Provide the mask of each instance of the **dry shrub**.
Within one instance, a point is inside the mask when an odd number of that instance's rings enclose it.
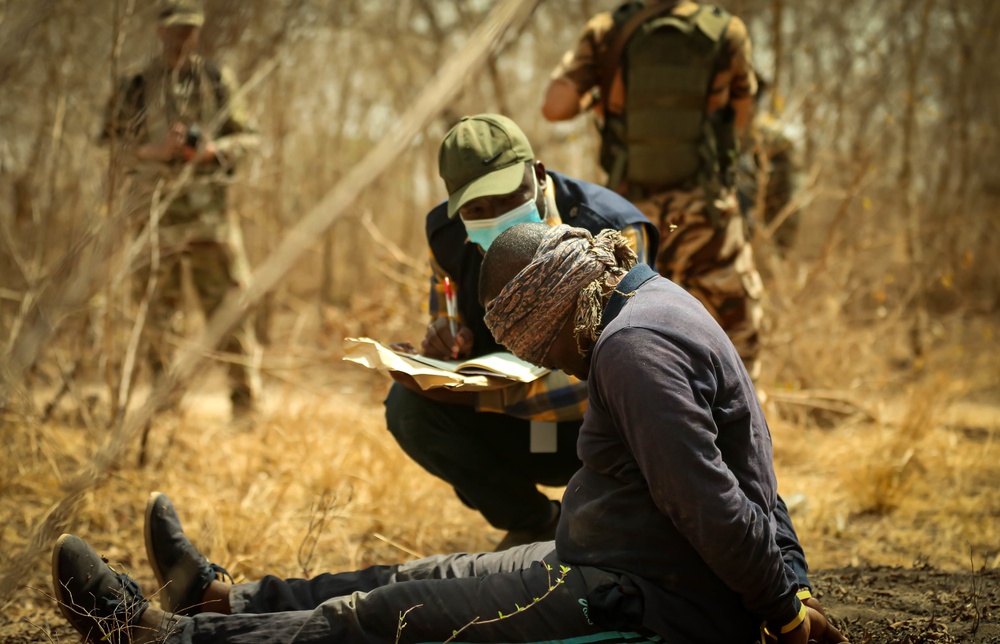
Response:
[[[189,535],[208,556],[230,570],[238,580],[256,579],[265,574],[296,576],[351,569],[442,551],[491,549],[500,536],[478,514],[462,506],[448,485],[430,476],[403,454],[385,429],[381,411],[365,394],[368,388],[384,390],[386,383],[357,368],[354,395],[334,394],[322,399],[291,391],[249,431],[231,427],[225,415],[190,399],[184,411],[157,420],[152,436],[153,468],[135,469],[133,452],[107,480],[84,498],[72,524],[63,529],[81,536],[112,561],[131,571],[149,593],[156,584],[145,560],[142,532],[142,512],[150,490],[166,492],[175,503]],[[13,440],[1,470],[3,553],[18,551],[29,529],[61,495],[61,478],[86,466],[92,439],[83,428],[54,423],[21,431]],[[40,564],[29,583],[46,589],[48,571]],[[23,608],[46,599],[31,593],[17,598]]]
[[[987,566],[1000,565],[1000,526],[994,518],[1000,503],[1000,457],[1000,412],[995,405],[966,403],[970,378],[952,379],[949,359],[931,363],[934,373],[899,396],[879,390],[869,392],[879,416],[870,422],[853,418],[826,429],[799,425],[779,416],[771,422],[779,490],[792,507],[792,515],[812,568],[864,564],[910,565],[916,558],[945,568],[967,569],[970,552]]]
[[[855,461],[847,465],[847,471],[843,477],[847,490],[857,512],[866,513],[885,514],[899,507],[906,496],[911,492],[914,478],[927,470],[921,462],[923,457],[922,441],[935,424],[934,415],[940,411],[940,384],[936,386],[915,388],[906,402],[907,407],[902,418],[895,422],[888,418],[882,425],[874,428],[868,444]]]

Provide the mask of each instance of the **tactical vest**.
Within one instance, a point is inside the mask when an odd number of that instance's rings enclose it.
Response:
[[[132,77],[125,93],[124,115],[128,128],[127,133],[139,141],[157,141],[164,136],[174,122],[180,121],[205,127],[226,104],[228,100],[227,91],[222,81],[220,69],[213,62],[197,57],[188,81],[191,85],[188,96],[181,98],[172,91],[170,73],[159,59],[151,63],[143,72]],[[218,136],[229,134],[223,130]]]
[[[715,193],[721,180],[720,158],[729,154],[720,138],[733,138],[719,129],[718,117],[709,117],[705,110],[715,75],[722,68],[724,36],[732,15],[715,7],[701,6],[689,17],[669,13],[676,3],[666,3],[659,10],[656,5],[646,8],[643,2],[629,2],[614,12],[615,34],[610,56],[620,58],[613,67],[621,69],[625,92],[625,115],[610,114],[607,109],[610,82],[602,91],[605,97],[605,122],[602,132],[602,164],[609,174],[609,186],[616,187],[624,180],[631,189],[673,188],[700,185]]]

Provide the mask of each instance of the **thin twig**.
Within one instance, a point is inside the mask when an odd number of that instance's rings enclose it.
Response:
[[[311,577],[311,564],[317,544],[331,513],[336,505],[337,499],[335,495],[331,500],[328,490],[322,490],[319,499],[313,507],[306,533],[301,542],[297,551],[297,559],[305,579]]]
[[[979,627],[982,613],[979,604],[980,585],[977,580],[974,558],[974,550],[970,544],[970,565],[972,572],[972,599],[974,614],[975,614],[974,621],[971,631],[973,635],[977,632]]]
[[[379,533],[373,533],[372,536],[405,553],[418,559],[426,556],[382,535]]]
[[[405,619],[408,614],[415,609],[423,606],[423,604],[418,604],[411,607],[406,610],[399,615],[397,627],[397,631],[395,639],[395,644],[399,644],[402,632],[406,625]]]
[[[560,565],[560,576],[553,582],[551,578],[552,569],[549,564],[544,564],[548,572],[549,586],[545,594],[540,597],[533,598],[532,602],[523,607],[515,604],[515,610],[506,614],[501,611],[497,617],[485,620],[477,617],[459,629],[454,631],[448,639],[444,640],[443,644],[448,644],[456,639],[459,634],[471,627],[495,623],[521,613],[534,607],[544,600],[556,590],[561,585],[565,582],[565,578],[571,569],[564,565]]]
[[[151,254],[149,274],[143,298],[141,302],[131,331],[123,365],[118,395],[118,406],[114,418],[115,422],[124,422],[125,413],[131,398],[136,357],[150,305],[154,298],[158,282],[160,264],[159,221],[162,213],[161,200],[163,181],[159,180],[154,190],[149,215],[148,237]]]
[[[879,417],[847,392],[828,390],[775,391],[769,390],[767,394],[769,400],[781,403],[816,408],[849,416],[860,415],[870,420],[875,420]]]
[[[380,229],[375,222],[370,211],[366,211],[361,218],[361,223],[365,229],[378,246],[386,251],[397,262],[418,271],[426,270],[426,262],[421,262],[413,258],[406,253],[397,245],[382,233]]]

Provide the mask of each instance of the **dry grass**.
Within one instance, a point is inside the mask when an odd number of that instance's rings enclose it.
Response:
[[[148,592],[155,582],[145,561],[142,543],[142,510],[150,490],[162,490],[173,498],[194,541],[238,579],[255,579],[266,573],[300,576],[410,558],[415,554],[466,548],[487,549],[498,536],[479,516],[463,507],[446,485],[430,477],[403,455],[385,430],[380,409],[366,388],[386,385],[361,376],[356,384],[365,386],[352,394],[334,393],[324,400],[286,390],[279,396],[283,409],[273,409],[250,431],[231,428],[224,416],[192,399],[195,408],[161,419],[154,428],[152,451],[157,467],[135,469],[135,454],[80,503],[73,524],[65,528],[91,542],[99,552],[133,572]],[[93,439],[85,428],[58,421],[23,432],[8,448],[3,475],[3,551],[9,553],[22,545],[26,532],[62,494],[60,483],[66,474],[86,466]],[[47,572],[42,560],[29,584],[45,589]],[[28,590],[15,599],[22,608],[46,599]]]
[[[273,343],[265,357],[265,408],[257,424],[248,430],[230,426],[221,372],[189,391],[180,411],[159,416],[152,428],[148,467],[137,468],[138,447],[132,445],[114,471],[84,496],[66,530],[81,535],[112,561],[132,572],[148,593],[156,590],[143,550],[141,515],[149,491],[160,490],[172,496],[193,539],[215,561],[229,569],[239,581],[267,575],[304,576],[403,560],[440,551],[492,549],[501,534],[461,504],[447,485],[427,474],[403,454],[385,429],[381,403],[389,378],[339,361],[342,337],[365,334],[389,340],[418,339],[422,326],[422,291],[407,281],[387,288],[379,295],[356,296],[338,308],[321,308],[288,298],[279,301]],[[1000,377],[995,368],[1000,338],[991,319],[941,319],[933,351],[919,361],[901,362],[895,357],[906,325],[889,321],[881,325],[851,324],[839,307],[820,308],[816,290],[785,288],[779,280],[770,286],[773,299],[794,303],[781,313],[789,341],[771,343],[763,390],[771,392],[767,410],[774,440],[777,475],[812,567],[818,571],[850,564],[908,565],[918,560],[951,570],[1000,566],[1000,404]],[[90,418],[67,396],[46,423],[38,420],[53,391],[35,382],[31,397],[9,410],[0,472],[0,573],[6,573],[34,526],[66,494],[65,483],[85,470],[106,432],[101,422],[102,386],[92,379],[80,384],[79,400],[99,399]],[[41,552],[24,586],[4,609],[1,624],[50,611],[48,558]]]
[[[271,382],[263,416],[251,430],[229,426],[220,377],[187,398],[181,411],[161,417],[152,430],[151,467],[138,469],[134,448],[111,476],[85,497],[67,530],[82,535],[111,560],[131,570],[148,591],[154,582],[143,553],[140,516],[149,490],[163,490],[173,498],[192,537],[214,560],[229,568],[238,579],[254,579],[266,573],[297,576],[349,569],[441,551],[491,549],[500,535],[477,514],[462,506],[448,486],[426,474],[400,451],[385,429],[380,401],[389,383],[383,376],[333,362],[302,379],[310,388]],[[796,503],[793,514],[812,566],[818,569],[853,563],[907,564],[919,559],[946,568],[967,569],[971,552],[978,563],[999,566],[1000,457],[1000,408],[957,401],[970,384],[925,376],[908,390],[882,399],[877,422],[847,420],[829,429],[795,422],[781,415],[782,406],[769,410],[782,495]],[[3,552],[17,552],[29,528],[64,494],[60,483],[86,466],[99,432],[81,425],[71,408],[64,408],[47,424],[10,425],[0,489]],[[27,589],[16,596],[11,616],[48,599]],[[46,589],[48,570],[41,560],[28,584]]]
[[[813,568],[829,568],[853,563],[907,565],[920,560],[951,570],[969,569],[970,564],[1000,567],[1000,373],[995,366],[1000,353],[995,316],[968,317],[960,311],[932,316],[926,332],[926,351],[915,355],[910,339],[914,318],[913,304],[905,297],[871,299],[862,285],[876,258],[871,253],[821,255],[822,231],[809,230],[786,262],[764,251],[761,263],[767,275],[770,322],[763,389],[768,393],[768,417],[774,439],[776,468],[782,493],[795,507],[793,517]],[[975,301],[975,294],[952,292],[952,296]]]
[[[1000,567],[1000,441],[1000,407],[997,403],[996,344],[991,340],[977,345],[978,358],[971,358],[969,350],[959,351],[957,345],[945,346],[916,371],[908,370],[905,377],[885,375],[886,386],[868,388],[853,395],[876,413],[872,419],[840,415],[840,422],[818,424],[797,422],[779,414],[770,414],[780,488],[786,497],[803,496],[793,516],[813,568],[864,564],[909,565],[920,560],[948,570],[966,570],[971,566]],[[878,362],[870,361],[869,366],[876,371]]]

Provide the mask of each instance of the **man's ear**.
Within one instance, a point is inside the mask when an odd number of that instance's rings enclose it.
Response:
[[[541,161],[536,161],[534,165],[534,169],[535,175],[538,180],[540,188],[543,189],[546,187],[547,176],[546,172],[545,167]]]

